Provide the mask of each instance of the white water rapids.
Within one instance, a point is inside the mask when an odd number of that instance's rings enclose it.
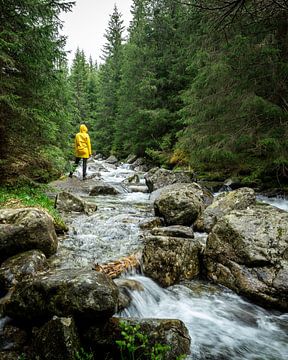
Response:
[[[288,314],[280,313],[266,310],[240,297],[228,289],[205,282],[193,281],[165,289],[161,288],[149,278],[138,274],[125,276],[143,283],[144,291],[131,291],[132,302],[130,306],[118,315],[145,318],[174,318],[182,320],[188,329],[192,340],[191,347],[191,359],[236,360],[288,360]],[[75,216],[71,221],[69,235],[60,243],[59,252],[65,260],[58,263],[58,267],[75,267],[88,266],[97,262],[106,262],[141,250],[142,245],[141,231],[138,224],[145,219],[153,216],[153,210],[149,195],[141,192],[129,193],[124,190],[120,195],[89,197],[89,201],[95,201],[99,209],[92,215]],[[103,180],[119,187],[124,179],[135,173],[126,166],[116,168],[101,161],[106,170],[100,173]],[[269,202],[284,209],[288,210],[288,201],[284,199],[272,199],[258,197],[258,200]],[[88,176],[92,172],[88,169]]]

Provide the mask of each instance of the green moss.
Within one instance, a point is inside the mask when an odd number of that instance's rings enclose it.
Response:
[[[25,207],[34,207],[41,208],[45,210],[53,217],[55,228],[57,232],[64,232],[68,230],[67,226],[64,222],[60,214],[54,206],[54,201],[48,197],[45,193],[47,190],[47,186],[40,185],[33,187],[28,186],[8,187],[0,187],[0,207],[14,208]]]

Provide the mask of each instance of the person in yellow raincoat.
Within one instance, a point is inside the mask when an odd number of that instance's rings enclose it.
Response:
[[[74,170],[69,173],[69,177],[72,177],[74,171],[78,165],[81,159],[82,159],[83,163],[83,180],[85,180],[87,171],[87,160],[92,154],[91,144],[90,139],[86,125],[82,124],[80,126],[80,132],[78,132],[75,136],[75,157]]]

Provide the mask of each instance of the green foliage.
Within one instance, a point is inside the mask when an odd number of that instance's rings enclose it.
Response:
[[[134,326],[130,325],[123,321],[119,323],[121,330],[121,334],[124,340],[116,340],[116,344],[117,344],[121,352],[121,359],[130,360],[143,359],[160,360],[165,358],[165,354],[171,347],[157,343],[153,346],[149,345],[148,336],[140,332],[140,325],[138,324]]]
[[[76,353],[76,355],[75,360],[93,360],[94,358],[93,353],[86,352],[82,347],[79,352]]]
[[[54,208],[54,202],[44,193],[49,189],[44,185],[36,187],[29,186],[9,187],[4,187],[0,188],[0,207],[36,207],[44,209],[53,217],[55,225],[60,229],[67,230],[67,227],[64,222],[59,212]]]
[[[11,0],[1,7],[0,42],[1,46],[0,59],[1,76],[0,81],[0,112],[1,122],[0,126],[1,136],[0,150],[2,158],[7,159],[7,163],[2,163],[0,173],[4,178],[14,158],[23,154],[31,154],[36,157],[38,149],[44,147],[49,143],[64,149],[67,143],[62,140],[70,131],[70,118],[67,103],[67,83],[64,79],[65,58],[64,49],[65,39],[59,32],[61,25],[59,18],[60,11],[70,11],[74,2],[38,0],[33,1],[27,0]]]

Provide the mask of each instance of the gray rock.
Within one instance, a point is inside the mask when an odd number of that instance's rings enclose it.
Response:
[[[139,227],[143,230],[149,230],[153,228],[158,227],[163,225],[163,220],[161,218],[157,217],[153,217],[151,218],[150,218],[141,222],[139,225]]]
[[[68,318],[54,316],[51,320],[46,323],[39,329],[34,333],[33,340],[33,348],[35,357],[44,360],[75,360],[77,355],[80,351],[80,342],[78,332],[74,320],[70,317],[66,317]]]
[[[68,212],[83,212],[87,214],[91,214],[97,210],[97,206],[96,204],[87,202],[76,196],[68,192],[62,191],[64,192],[61,192],[57,195],[55,203],[56,207],[59,211]]]
[[[118,159],[113,155],[112,155],[108,157],[105,161],[110,164],[116,164],[118,163]]]
[[[0,210],[0,263],[6,259],[19,253],[33,249],[37,249],[43,252],[48,257],[57,252],[58,241],[52,217],[45,211],[35,208],[21,208],[19,209],[4,209]]]
[[[135,192],[148,193],[148,189],[147,186],[143,185],[130,185],[129,187],[128,185],[128,189],[132,192]]]
[[[110,185],[104,182],[100,181],[98,181],[92,188],[90,191],[89,195],[91,196],[104,195],[116,195],[120,193],[117,189]]]
[[[41,251],[37,250],[31,250],[26,252],[18,254],[8,259],[1,264],[0,271],[0,286],[3,290],[7,291],[13,286],[24,279],[24,278],[34,276],[37,272],[42,271],[47,271],[48,267],[46,257]]]
[[[134,163],[137,159],[137,155],[133,154],[130,154],[125,161],[125,163],[130,164]]]
[[[195,183],[187,184],[177,183],[165,187],[159,192],[160,194],[154,202],[155,215],[164,218],[165,223],[168,225],[185,225],[189,226],[192,225],[203,211],[206,206],[212,202],[212,194]]]
[[[190,238],[185,238],[161,236],[150,236],[152,235],[146,237],[142,257],[144,274],[150,277],[161,285],[166,287],[180,282],[181,280],[197,278],[200,273],[200,255],[203,250],[203,246],[197,241]]]
[[[92,270],[82,269],[65,269],[51,271],[45,274],[39,274],[32,278],[17,284],[9,300],[5,305],[4,312],[7,316],[17,319],[35,322],[36,321],[48,319],[55,315],[62,317],[72,316],[89,321],[94,319],[112,316],[117,311],[118,293],[118,289],[114,282],[106,275]]]
[[[229,192],[223,193],[214,198],[213,203],[204,209],[203,213],[197,220],[195,224],[195,228],[200,231],[210,232],[212,228],[215,224],[219,218],[233,210],[240,210],[248,208],[248,207],[256,204],[256,198],[254,190],[249,188],[242,188]]]
[[[267,205],[260,206],[254,206],[249,209],[243,210],[235,210],[219,219],[209,235],[205,252],[205,261],[208,278],[217,283],[224,285],[238,293],[246,296],[262,305],[278,307],[287,311],[288,307],[288,213]]]
[[[143,285],[139,282],[135,280],[130,279],[118,278],[117,278],[113,280],[117,286],[119,290],[119,309],[124,309],[129,306],[132,300],[131,293],[135,291],[140,291],[140,292],[144,290]]]
[[[161,168],[154,168],[144,175],[144,176],[149,192],[152,192],[163,187],[176,183],[192,183],[193,181],[193,173],[186,171],[173,171]]]
[[[181,355],[186,355],[190,354],[190,346],[191,340],[187,329],[181,320],[173,319],[147,319],[125,318],[117,318],[113,317],[107,321],[103,326],[93,326],[87,329],[84,333],[84,338],[86,342],[92,345],[92,349],[96,356],[102,359],[108,358],[119,359],[121,358],[120,348],[115,344],[115,339],[124,339],[120,332],[122,331],[120,323],[128,325],[128,332],[138,327],[137,333],[142,334],[149,340],[146,346],[148,354],[157,343],[168,347],[163,359],[168,360],[174,360]],[[140,349],[134,353],[135,360],[139,358],[143,355],[143,349],[139,348]],[[128,358],[129,354],[125,352],[124,356]]]
[[[189,227],[178,225],[173,225],[175,226],[161,227],[157,227],[152,229],[151,232],[152,235],[165,236],[171,237],[190,238],[194,238],[194,233],[191,227]]]

